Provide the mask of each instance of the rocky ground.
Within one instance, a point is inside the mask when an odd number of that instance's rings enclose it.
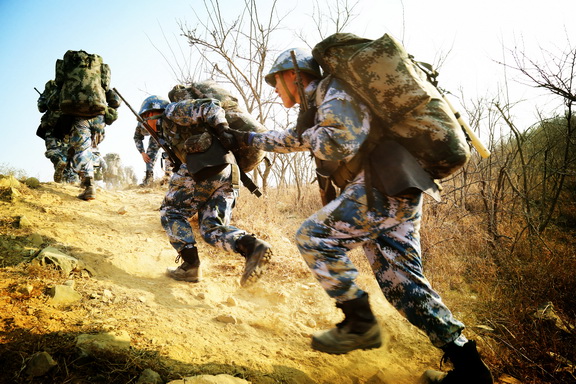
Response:
[[[3,178],[0,190],[0,357],[2,361],[1,383],[124,383],[165,382],[200,375],[219,375],[220,380],[242,380],[253,383],[414,383],[425,369],[439,367],[441,353],[430,345],[426,337],[407,322],[385,301],[360,253],[352,253],[361,272],[360,282],[371,295],[371,301],[386,336],[386,344],[379,349],[336,356],[317,352],[310,348],[310,337],[313,332],[329,328],[342,319],[341,313],[313,279],[291,240],[303,217],[292,207],[274,198],[255,199],[244,188],[235,213],[234,224],[253,233],[274,245],[274,258],[267,274],[253,286],[244,289],[238,284],[244,261],[239,255],[216,250],[199,241],[204,279],[196,284],[173,281],[164,275],[165,267],[174,266],[174,253],[159,222],[159,208],[164,190],[161,186],[114,191],[100,189],[96,200],[85,202],[74,197],[81,191],[75,185],[44,183],[30,187],[11,178]],[[47,252],[60,252],[78,261],[69,271],[60,269],[40,257]],[[32,361],[45,362],[46,370],[34,371]],[[78,295],[62,299],[56,293],[65,290]],[[144,380],[142,374],[153,370],[157,378]]]

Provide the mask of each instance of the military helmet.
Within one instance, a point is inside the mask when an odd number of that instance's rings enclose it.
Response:
[[[313,57],[309,50],[302,48],[292,48],[286,50],[279,55],[272,66],[269,72],[265,77],[265,81],[272,86],[276,86],[275,74],[286,70],[295,69],[291,55],[291,51],[294,51],[297,65],[302,72],[308,73],[319,78],[321,77],[320,67]]]
[[[160,97],[160,96],[153,95],[148,97],[143,101],[141,108],[139,112],[139,115],[141,115],[148,111],[153,110],[164,110],[169,103],[170,102],[166,100]]]

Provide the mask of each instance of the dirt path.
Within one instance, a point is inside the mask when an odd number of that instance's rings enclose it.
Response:
[[[161,188],[114,191],[100,190],[96,201],[84,202],[74,198],[80,190],[75,186],[46,183],[36,190],[26,189],[14,203],[1,202],[2,217],[26,216],[33,225],[26,231],[42,235],[43,246],[52,245],[83,261],[96,274],[91,278],[75,276],[75,289],[83,295],[82,302],[67,310],[49,307],[41,294],[27,305],[40,307],[28,313],[42,313],[43,325],[51,331],[65,330],[73,323],[109,331],[128,331],[133,349],[157,352],[175,365],[185,365],[215,373],[234,373],[241,370],[252,383],[414,383],[423,370],[439,365],[440,353],[430,346],[425,336],[409,324],[384,299],[358,252],[353,254],[362,273],[360,282],[371,295],[371,301],[388,340],[382,348],[370,351],[355,351],[340,357],[313,351],[309,345],[312,332],[331,327],[341,319],[341,314],[311,276],[291,239],[301,219],[293,215],[282,216],[282,208],[270,200],[257,200],[244,189],[233,219],[234,224],[258,235],[273,244],[275,256],[268,274],[252,287],[242,289],[238,283],[244,262],[238,255],[217,250],[198,241],[203,265],[203,281],[196,284],[177,282],[164,276],[165,267],[172,266],[175,255],[160,225],[158,209],[163,196]],[[253,218],[254,207],[261,213]],[[35,317],[31,315],[28,321],[32,325]],[[23,328],[27,320],[21,319]]]

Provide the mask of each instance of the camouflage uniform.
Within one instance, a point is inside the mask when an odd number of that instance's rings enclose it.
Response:
[[[164,115],[156,124],[157,131],[174,152],[182,164],[170,179],[168,190],[160,209],[161,221],[171,244],[178,253],[177,261],[182,259],[183,263],[177,268],[169,268],[166,275],[179,281],[200,282],[200,260],[193,231],[189,221],[197,212],[200,234],[209,245],[241,254],[245,259],[244,271],[240,281],[241,286],[250,284],[260,277],[268,264],[272,254],[270,245],[243,230],[230,225],[232,212],[238,193],[239,171],[235,158],[230,149],[230,141],[225,148],[223,131],[228,125],[224,110],[216,99],[188,99],[168,104],[165,108]],[[220,136],[216,137],[211,132],[215,132]]]
[[[97,147],[93,143],[93,137],[98,137],[98,144],[104,136],[105,126],[104,115],[99,115],[94,117],[90,118],[76,116],[74,117],[71,131],[67,138],[69,144],[74,150],[74,154],[72,158],[72,166],[75,171],[85,177],[94,178],[94,162],[93,147]]]
[[[198,218],[200,233],[204,240],[209,244],[228,251],[236,252],[235,241],[248,233],[230,225],[232,211],[239,191],[232,186],[232,165],[228,165],[224,170],[203,180],[196,182],[189,174],[185,163],[172,176],[169,183],[169,187],[161,208],[161,222],[168,236],[171,245],[179,252],[185,247],[197,243],[189,220],[198,212]]]
[[[44,139],[46,148],[45,155],[53,164],[55,169],[54,181],[61,182],[63,173],[67,164],[69,145],[60,138],[57,138],[54,132],[56,125],[61,114],[55,101],[58,96],[58,89],[54,80],[50,80],[46,84],[43,92],[39,97],[37,102],[38,110],[43,113],[38,131],[40,137]]]
[[[146,172],[153,172],[154,167],[160,147],[156,140],[151,137],[149,132],[143,127],[139,123],[135,130],[134,136],[133,138],[137,149],[139,153],[146,153],[150,158],[150,162],[146,163]],[[144,143],[144,138],[148,136],[149,137],[148,146],[145,150]]]
[[[363,297],[365,293],[355,282],[358,272],[346,253],[356,247],[362,246],[385,296],[410,322],[426,332],[433,344],[439,347],[458,339],[464,325],[455,319],[423,275],[419,233],[422,210],[422,193],[414,193],[398,196],[388,196],[373,188],[374,204],[372,209],[368,209],[363,170],[343,190],[340,195],[306,220],[297,231],[296,238],[297,246],[314,275],[328,294],[339,303],[346,302]],[[310,150],[316,158],[329,162],[350,160],[367,137],[372,119],[370,109],[354,99],[339,80],[333,79],[317,111],[314,126],[303,132],[300,139],[294,127],[286,130],[251,134],[251,145],[266,151],[283,152]],[[306,94],[312,99],[318,85],[318,81],[312,81],[306,89]]]
[[[238,188],[232,183],[232,175],[234,164],[228,164],[219,172],[197,182],[190,173],[186,161],[185,141],[193,135],[206,131],[206,125],[215,126],[226,122],[224,110],[214,101],[196,103],[192,100],[182,102],[169,104],[166,108],[164,117],[158,122],[157,129],[170,145],[182,162],[181,168],[172,175],[166,195],[161,207],[161,222],[174,249],[179,252],[185,247],[196,243],[189,219],[197,213],[200,225],[200,232],[205,241],[210,244],[229,251],[236,251],[235,241],[248,233],[233,226],[229,225],[233,207],[238,194]]]

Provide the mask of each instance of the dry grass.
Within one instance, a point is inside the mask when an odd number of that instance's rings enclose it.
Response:
[[[558,216],[558,224],[539,237],[529,236],[522,229],[522,224],[511,217],[502,217],[505,224],[499,229],[501,237],[495,239],[488,234],[485,214],[478,203],[456,205],[448,195],[443,204],[426,201],[422,231],[422,243],[426,276],[457,316],[468,325],[467,336],[479,340],[487,361],[498,378],[501,374],[511,375],[525,383],[562,383],[575,382],[576,340],[574,333],[576,326],[576,246],[573,239],[576,231],[574,205],[566,204]],[[252,196],[241,198],[247,201],[238,207],[238,215],[248,222],[246,226],[280,232],[290,241],[302,221],[321,206],[315,185],[306,188],[300,201],[295,201],[295,190],[269,190],[265,199],[259,200]],[[548,302],[552,303],[559,320],[541,319],[535,316],[539,307]],[[363,259],[362,252],[357,250],[350,255],[363,275],[371,275],[370,267]],[[261,210],[260,215],[252,215],[255,206]]]

